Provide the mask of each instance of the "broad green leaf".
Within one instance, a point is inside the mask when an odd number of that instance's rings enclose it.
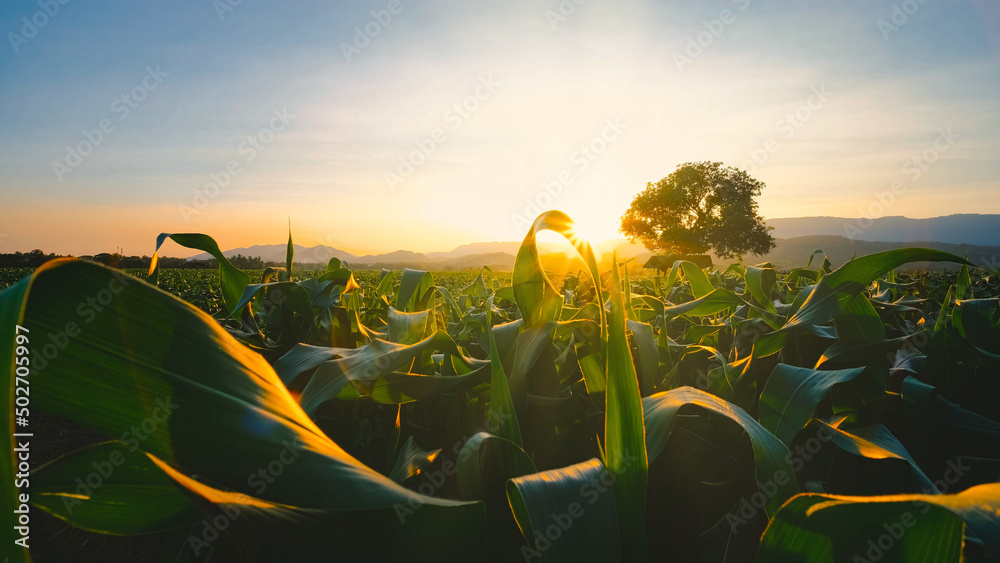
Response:
[[[521,447],[508,440],[480,431],[464,444],[458,458],[458,479],[463,498],[467,500],[480,500],[485,502],[488,509],[493,510],[507,508],[506,483],[508,479],[536,473],[535,466]]]
[[[937,333],[943,330],[947,325],[947,321],[950,317],[949,312],[953,296],[954,287],[950,285],[942,303],[942,305],[934,326],[934,332]]]
[[[744,300],[730,290],[723,288],[716,288],[706,295],[685,303],[665,308],[663,313],[667,318],[681,315],[698,316],[704,316],[713,315],[731,308],[747,304]]]
[[[693,295],[696,299],[704,297],[713,292],[715,288],[704,271],[694,263],[684,260],[678,261],[678,263],[685,279],[689,282]]]
[[[347,512],[320,508],[307,508],[273,503],[246,494],[220,490],[186,476],[156,458],[150,457],[164,473],[190,492],[193,500],[205,513],[205,518],[196,524],[187,540],[196,555],[205,553],[220,530],[234,536],[245,546],[252,546],[254,558],[264,561],[284,561],[293,553],[296,559],[323,560],[333,553],[350,561],[420,561],[424,562],[482,560],[486,538],[482,513],[467,512],[464,519],[449,518],[450,508],[414,502],[383,508]],[[443,520],[450,520],[445,528],[441,526]]]
[[[388,341],[406,345],[412,345],[422,340],[433,332],[433,317],[428,310],[412,313],[401,312],[394,307],[389,307],[387,325]]]
[[[844,305],[842,310],[834,318],[834,323],[839,339],[838,343],[876,342],[886,340],[886,334],[883,322],[867,297],[862,293]],[[884,355],[875,355],[866,359],[865,363],[871,370],[881,390],[885,390],[889,388],[888,374],[889,366],[888,358]]]
[[[488,540],[495,559],[503,560],[522,561],[524,554],[518,549],[524,542],[506,494],[507,482],[511,479],[537,473],[536,468],[525,452],[513,442],[481,431],[466,442],[459,453],[457,463],[457,476],[463,500],[481,500],[486,506],[489,530]]]
[[[548,321],[527,329],[516,337],[514,363],[509,381],[511,397],[515,405],[520,408],[527,394],[529,374],[543,352],[552,342],[554,332],[561,328],[570,328],[577,329],[585,335],[591,335],[596,339],[600,332],[595,322],[587,320],[577,320],[560,322]],[[605,379],[603,366],[597,366],[601,368],[593,372],[584,371],[587,384],[587,388],[590,393],[597,393],[605,389]],[[598,362],[598,358],[587,360],[581,357],[581,365],[586,361]]]
[[[908,376],[901,383],[901,397],[910,410],[921,422],[921,432],[925,439],[936,444],[938,449],[957,455],[1000,459],[1000,423],[962,407],[940,396],[935,388],[920,381],[916,377]]]
[[[33,471],[31,479],[32,503],[47,512],[79,528],[105,534],[130,535],[162,531],[192,524],[201,518],[201,514],[177,485],[144,453],[118,441],[112,441],[89,446],[66,455]]]
[[[597,289],[596,293],[602,316],[601,326],[603,327],[604,304],[600,289],[600,276],[595,255],[590,243],[577,234],[573,221],[564,212],[554,210],[544,212],[537,217],[525,237],[516,255],[513,276],[513,293],[527,329],[540,322],[558,320],[563,300],[559,293],[545,274],[542,268],[536,244],[536,234],[543,230],[550,230],[563,236],[572,244],[586,264],[591,277]]]
[[[626,325],[635,343],[638,353],[637,371],[640,385],[640,394],[649,394],[659,380],[659,354],[653,329],[649,324],[632,320],[628,320]]]
[[[352,374],[346,378],[352,386],[347,386],[337,395],[337,399],[359,399],[367,397],[377,403],[394,405],[427,399],[441,394],[469,388],[489,380],[489,366],[488,364],[461,375],[428,375],[399,372],[384,373],[374,376]]]
[[[396,461],[388,476],[393,481],[401,484],[409,478],[418,475],[425,469],[432,464],[442,450],[438,449],[431,451],[426,451],[420,448],[413,436],[409,436],[400,448]]]
[[[288,281],[292,280],[293,267],[294,249],[293,241],[290,224],[290,219],[289,222],[289,233],[286,250],[286,270]]]
[[[766,510],[768,515],[773,515],[785,500],[798,492],[793,470],[789,460],[789,448],[762,426],[741,408],[700,390],[689,387],[681,387],[643,398],[647,450],[649,461],[655,460],[663,450],[672,433],[678,414],[705,410],[729,418],[741,426],[750,439],[754,454],[756,477],[757,482],[763,486],[775,483],[775,494],[767,496]],[[778,479],[779,471],[785,478]]]
[[[913,342],[920,342],[929,337],[930,331],[919,331],[909,335],[892,339],[887,339],[868,341],[854,341],[848,342],[838,341],[827,349],[814,367],[819,369],[828,364],[839,364],[862,363],[874,356],[880,356],[884,357],[890,352],[902,347],[913,346]]]
[[[490,399],[489,418],[499,422],[496,432],[500,437],[508,439],[519,447],[522,446],[521,431],[511,397],[506,374],[502,364],[496,340],[491,326],[491,313],[493,306],[493,296],[487,300],[486,313],[486,327],[489,339],[491,374]]]
[[[462,289],[461,295],[466,295],[481,299],[485,298],[490,293],[485,283],[482,272],[489,269],[484,267],[472,284]]]
[[[231,316],[238,318],[241,308],[237,306],[245,287],[251,282],[248,275],[231,264],[223,254],[215,240],[208,235],[192,233],[173,234],[161,233],[157,238],[156,246],[150,267],[147,281],[151,284],[156,285],[158,273],[158,251],[165,240],[169,238],[182,246],[207,252],[213,256],[219,263],[219,274],[223,299]]]
[[[759,304],[772,313],[777,314],[777,311],[770,297],[771,292],[776,284],[777,278],[775,271],[772,267],[765,267],[751,266],[746,268],[746,272],[745,277],[746,285],[752,296],[757,300]]]
[[[396,309],[408,312],[418,312],[421,308],[420,300],[433,285],[433,277],[430,272],[410,269],[405,269],[402,274],[394,305]]]
[[[629,561],[643,561],[649,559],[645,519],[648,466],[643,418],[643,405],[639,392],[638,381],[626,334],[626,317],[616,256],[612,272],[607,334],[608,340],[606,369],[607,379],[605,422],[605,453],[607,469],[617,475],[614,487],[624,554]]]
[[[905,461],[911,466],[915,481],[920,484],[925,494],[936,494],[937,490],[933,483],[926,475],[906,449],[891,432],[888,428],[880,424],[866,427],[844,430],[821,421],[817,420],[818,425],[830,433],[832,440],[838,447],[855,455],[872,459],[880,459],[893,458]]]
[[[778,364],[771,373],[761,394],[759,408],[759,420],[762,426],[771,432],[786,445],[790,445],[794,437],[812,419],[819,404],[830,391],[834,385],[855,379],[859,375],[865,371],[865,367],[840,370],[825,371],[803,368],[782,364]]]
[[[664,288],[665,295],[670,293],[674,286],[678,278],[680,270],[680,261],[675,261],[672,265],[667,277]]]
[[[813,563],[868,561],[876,560],[882,563],[934,563],[957,562],[961,560],[963,541],[963,524],[982,541],[992,559],[1000,558],[1000,520],[996,516],[1000,509],[1000,483],[975,486],[958,494],[940,495],[902,495],[863,497],[813,494],[801,494],[785,504],[770,523],[762,539],[756,561],[806,561]]]
[[[517,522],[527,543],[521,550],[525,560],[576,562],[613,563],[622,560],[619,520],[616,511],[615,488],[606,483],[615,483],[619,476],[609,471],[596,458],[570,466],[510,479],[507,483],[507,496]]]
[[[1000,311],[1000,299],[996,298],[989,299],[978,299],[956,300],[951,317],[952,324],[961,336],[978,347],[990,347],[995,346],[997,335],[995,328],[997,316]]]
[[[407,368],[424,353],[443,352],[459,358],[465,365],[474,368],[484,367],[488,362],[464,356],[450,336],[442,331],[437,331],[430,336],[412,345],[400,344],[374,339],[364,346],[353,349],[338,348],[329,350],[326,354],[336,356],[319,364],[315,372],[303,390],[300,401],[303,409],[308,413],[314,413],[320,404],[336,397],[350,382],[367,388],[367,393],[371,393],[376,382],[393,374],[395,380],[405,380],[404,374],[393,373]],[[322,352],[311,350],[309,360],[298,365],[310,365]],[[391,402],[395,400],[386,398]]]
[[[962,300],[974,298],[972,290],[972,284],[969,271],[967,264],[963,264],[960,270],[955,295],[955,300]]]

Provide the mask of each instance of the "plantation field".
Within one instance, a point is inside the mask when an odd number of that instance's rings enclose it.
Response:
[[[2,337],[6,401],[16,402],[15,386],[30,385],[31,412],[55,416],[109,437],[32,470],[30,487],[13,490],[12,458],[0,465],[0,500],[30,492],[32,506],[86,531],[156,540],[178,560],[609,561],[994,561],[1000,552],[1000,277],[938,250],[904,249],[863,256],[838,266],[803,256],[803,266],[783,274],[768,264],[704,270],[680,260],[665,275],[635,278],[614,264],[603,270],[564,214],[548,211],[535,220],[511,272],[353,271],[334,260],[324,271],[240,271],[220,257],[220,270],[164,270],[123,275],[95,264],[70,259],[30,271],[0,271]],[[578,275],[546,276],[535,248],[534,233],[549,229],[569,238],[588,267]],[[915,261],[963,264],[958,272],[900,273]],[[178,244],[218,254],[216,242],[204,235],[173,235]],[[94,468],[113,459],[114,469],[88,483]],[[91,542],[89,557],[100,560],[102,547]]]

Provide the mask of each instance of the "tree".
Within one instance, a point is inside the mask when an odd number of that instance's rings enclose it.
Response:
[[[700,254],[712,249],[718,257],[729,259],[740,257],[748,252],[758,255],[765,254],[775,246],[774,238],[768,233],[772,230],[757,213],[758,205],[755,199],[766,185],[754,179],[745,172],[732,167],[723,168],[721,162],[706,162],[680,164],[675,172],[655,184],[648,183],[646,189],[635,197],[630,207],[622,217],[620,231],[632,241],[641,240],[648,249],[683,254]]]

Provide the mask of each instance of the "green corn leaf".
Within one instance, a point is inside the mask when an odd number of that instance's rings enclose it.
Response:
[[[290,224],[290,219],[289,222],[289,233],[286,250],[286,269],[287,281],[291,281],[292,278],[293,268],[294,248]]]
[[[607,469],[617,475],[614,487],[624,554],[629,561],[643,561],[649,559],[645,530],[646,493],[648,470],[642,402],[639,392],[638,381],[626,335],[626,317],[616,257],[612,271],[610,310],[608,317],[607,382],[605,418],[605,453]]]
[[[689,283],[694,297],[700,298],[712,293],[715,289],[708,276],[700,267],[689,261],[681,260],[674,263],[679,265],[681,271],[684,277]]]
[[[882,563],[904,563],[921,562],[934,563],[957,562],[961,560],[963,541],[963,524],[981,540],[993,560],[1000,557],[1000,520],[996,516],[1000,508],[1000,483],[973,487],[961,493],[945,495],[904,495],[860,497],[812,494],[799,495],[784,505],[770,523],[762,539],[756,561],[808,561],[817,563],[878,560]]]
[[[657,348],[656,339],[652,326],[646,323],[628,319],[626,326],[634,341],[638,352],[637,370],[641,394],[649,394],[659,381],[659,352]]]
[[[417,443],[413,436],[409,436],[400,448],[395,463],[388,476],[394,482],[402,484],[406,479],[418,475],[424,470],[431,465],[440,453],[440,449],[429,451],[423,450]]]
[[[457,476],[463,500],[480,500],[486,505],[489,531],[489,547],[496,560],[511,561],[523,561],[524,554],[517,548],[526,546],[506,494],[507,482],[511,479],[533,474],[538,471],[525,452],[513,442],[481,431],[466,442],[459,453],[457,463]]]
[[[703,296],[685,303],[665,308],[663,314],[668,317],[683,315],[696,316],[707,316],[716,314],[731,308],[747,304],[742,298],[726,288],[717,288]]]
[[[678,415],[689,412],[696,412],[700,409],[709,411],[731,419],[742,427],[749,437],[754,453],[756,478],[761,487],[774,484],[774,494],[765,494],[767,499],[766,508],[768,515],[774,515],[783,502],[798,492],[793,470],[789,458],[789,449],[776,437],[762,426],[741,408],[715,396],[690,387],[683,387],[659,393],[643,399],[647,449],[650,461],[655,460],[664,449],[673,429]]]
[[[394,305],[396,309],[408,312],[418,312],[421,308],[421,299],[434,284],[432,274],[426,271],[405,269],[402,274]]]
[[[237,306],[246,286],[251,282],[248,275],[231,264],[223,254],[215,240],[208,235],[191,233],[175,234],[161,233],[157,238],[156,246],[151,263],[147,281],[151,284],[156,285],[158,273],[158,251],[165,240],[169,238],[182,246],[207,252],[213,256],[219,263],[219,273],[223,299],[231,316],[239,319],[241,308]]]
[[[772,313],[777,314],[777,311],[770,297],[771,293],[777,282],[777,276],[773,267],[764,267],[752,266],[746,268],[745,278],[747,287],[754,298],[763,307]]]
[[[406,369],[424,354],[432,352],[443,352],[459,358],[464,364],[472,368],[485,368],[490,362],[464,356],[450,336],[442,331],[438,331],[411,346],[374,339],[364,346],[355,349],[335,348],[328,349],[325,353],[329,358],[317,365],[317,369],[302,391],[301,401],[302,407],[307,413],[314,413],[319,405],[338,396],[349,383],[365,388],[365,395],[374,392],[374,386],[378,381],[388,377],[398,385],[406,385],[408,379],[402,374],[393,374],[399,370]],[[310,365],[325,352],[307,348],[308,359],[294,361],[299,366]],[[396,402],[387,395],[382,396],[390,402]],[[385,392],[390,391],[383,386],[381,390]],[[464,380],[454,379],[455,384]],[[437,381],[434,385],[448,382]],[[295,371],[290,369],[285,376]]]
[[[99,533],[122,535],[140,534],[168,530],[192,524],[201,518],[201,513],[176,484],[151,459],[147,454],[117,440],[89,446],[66,455],[36,470],[32,477],[33,503],[47,512],[77,527]]]
[[[520,427],[511,397],[506,374],[502,364],[496,340],[491,325],[491,313],[493,306],[493,299],[492,295],[487,301],[486,312],[486,326],[489,340],[491,373],[490,400],[489,416],[492,421],[498,422],[497,434],[501,437],[509,440],[518,446],[522,447],[522,441]]]
[[[816,424],[827,431],[836,445],[842,449],[855,455],[872,459],[882,459],[893,458],[905,461],[910,465],[914,475],[915,482],[919,484],[925,494],[936,494],[937,490],[933,483],[926,475],[906,449],[891,432],[882,424],[848,430],[844,430],[821,421],[817,420]]]
[[[615,488],[606,484],[616,482],[617,475],[608,471],[596,458],[570,466],[510,479],[507,483],[507,495],[514,515],[526,542],[521,550],[524,560],[611,563],[622,561],[619,519],[616,512]]]
[[[955,300],[961,300],[970,299],[974,297],[972,294],[972,284],[969,271],[967,264],[963,264],[960,270],[957,283],[955,295]]]
[[[759,408],[759,420],[761,424],[787,445],[791,444],[793,438],[812,419],[819,404],[828,394],[834,385],[855,379],[867,368],[861,367],[850,369],[826,371],[803,368],[782,364],[778,364],[771,373],[761,394]]]
[[[516,255],[513,276],[513,292],[527,329],[542,321],[558,321],[563,299],[544,272],[541,265],[536,243],[536,234],[543,230],[550,230],[563,236],[570,242],[587,265],[589,273],[596,287],[600,288],[600,276],[595,255],[589,242],[578,236],[573,222],[567,215],[559,211],[554,210],[544,212],[537,217],[524,239]],[[604,304],[601,291],[597,290],[597,298],[602,317],[601,325],[603,328]]]

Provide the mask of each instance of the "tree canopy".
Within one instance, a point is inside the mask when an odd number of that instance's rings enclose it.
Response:
[[[758,212],[757,197],[766,185],[743,171],[732,167],[723,168],[721,162],[682,163],[672,174],[656,183],[648,183],[646,188],[635,197],[630,207],[622,217],[620,231],[632,241],[641,240],[648,249],[683,254],[699,254],[712,249],[718,257],[728,259],[740,257],[748,252],[758,255],[765,254],[775,246],[770,230]]]

